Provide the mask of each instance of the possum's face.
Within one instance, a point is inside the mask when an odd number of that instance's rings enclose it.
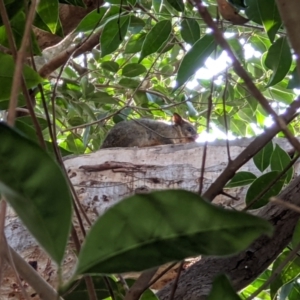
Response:
[[[194,142],[198,137],[197,131],[196,130],[194,126],[188,122],[184,120],[181,126],[181,131],[182,135],[186,141],[184,142]]]

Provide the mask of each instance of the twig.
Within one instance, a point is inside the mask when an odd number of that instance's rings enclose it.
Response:
[[[28,295],[23,286],[16,268],[14,261],[12,257],[12,255],[8,246],[8,244],[5,235],[2,235],[2,241],[1,241],[3,245],[6,249],[7,259],[10,265],[13,270],[20,289],[21,289],[22,294],[26,300],[30,300]]]
[[[63,300],[57,293],[37,272],[16,252],[12,248],[8,246],[9,247],[9,251],[15,264],[18,274],[22,277],[26,279],[26,280],[40,296],[41,299],[46,300],[52,300],[56,299]],[[7,252],[3,253],[0,248],[1,253],[0,254],[3,255],[9,262],[9,258]]]
[[[172,288],[169,300],[173,300],[175,295],[176,290],[178,285],[178,283],[181,273],[181,272],[183,268],[184,262],[183,260],[180,264],[177,275]]]
[[[111,299],[112,300],[116,300],[116,297],[115,297],[113,289],[107,276],[103,276],[103,279],[107,289],[110,295]]]
[[[142,294],[147,288],[150,281],[157,271],[158,269],[157,267],[152,269],[144,271],[139,277],[130,288],[128,292],[126,294],[124,298],[124,300],[139,300]]]
[[[15,65],[15,69],[13,79],[12,88],[11,92],[8,113],[8,124],[13,126],[15,118],[18,96],[22,81],[22,74],[23,66],[26,54],[26,51],[29,43],[31,31],[31,27],[34,19],[37,2],[37,0],[32,0],[30,8],[27,16],[27,20],[25,26],[24,34],[22,39],[21,46],[17,54]],[[0,9],[2,12],[2,4]],[[3,0],[0,2],[3,3]]]
[[[273,198],[270,198],[270,201],[276,204],[278,204],[285,207],[290,209],[300,214],[300,207],[297,206],[291,203],[283,201],[280,199],[275,197],[271,197]]]
[[[148,288],[149,288],[159,279],[170,270],[175,266],[179,263],[178,262],[174,262],[176,263],[173,263],[166,268],[160,273],[150,281],[147,287]]]

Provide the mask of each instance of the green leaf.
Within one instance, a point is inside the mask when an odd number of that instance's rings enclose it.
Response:
[[[246,14],[248,18],[257,23],[263,25],[266,32],[271,42],[273,42],[276,34],[282,23],[276,4],[276,0],[267,0],[263,1],[257,0],[248,0],[247,3]]]
[[[266,269],[262,274],[243,290],[240,294],[243,298],[241,299],[246,299],[252,295],[257,289],[261,287],[262,284],[266,284],[264,283],[270,278],[271,272],[269,269]],[[269,290],[269,286],[267,286],[265,290],[264,290],[258,295],[257,296],[258,299],[261,299],[270,300]]]
[[[59,167],[38,145],[4,124],[0,122],[0,134],[1,138],[0,151],[0,188],[1,192],[30,232],[56,263],[60,264],[63,258],[66,245],[69,235],[71,223],[72,208],[71,199],[67,182]]]
[[[292,259],[291,259],[281,272],[275,278],[271,283],[270,288],[270,292],[272,300],[273,299],[280,288],[284,285],[290,282],[298,277],[300,273],[300,258],[296,256]],[[273,264],[272,269],[272,274],[277,273],[277,269],[280,264],[284,261],[289,254],[291,250],[287,250],[280,254],[280,255],[275,261]]]
[[[43,22],[49,29],[52,34],[55,34],[57,29],[58,23],[58,0],[40,0],[38,4],[37,11],[37,13]]]
[[[137,195],[121,201],[107,211],[103,216],[99,218],[91,229],[80,252],[76,275],[87,273],[121,273],[131,271],[140,271],[172,261],[178,261],[184,258],[201,254],[206,255],[227,255],[236,253],[246,248],[257,238],[262,234],[268,234],[272,232],[271,225],[264,220],[247,213],[228,210],[212,205],[196,194],[182,190],[169,190]]]
[[[231,131],[239,136],[244,136],[246,135],[247,123],[244,121],[236,119],[230,119],[230,129]],[[223,115],[222,118],[224,119]]]
[[[101,67],[106,70],[113,73],[117,73],[117,72],[119,69],[119,64],[113,61],[106,61],[101,63]]]
[[[82,93],[82,97],[85,98],[90,94],[92,94],[93,93],[95,89],[94,85],[89,82],[89,80],[88,76],[83,76],[80,81],[80,84]]]
[[[15,66],[14,60],[13,60],[12,56],[6,54],[0,53],[0,83],[1,81],[0,88],[0,100],[6,100],[10,98],[10,95],[11,91],[14,72]],[[35,86],[43,80],[33,69],[26,65],[24,65],[23,70],[23,75],[25,79],[26,85],[28,89]]]
[[[248,185],[254,181],[257,178],[253,173],[249,172],[241,171],[242,172],[237,172],[231,180],[226,186],[225,188],[230,188],[244,186]]]
[[[256,196],[261,192],[272,182],[279,176],[280,172],[278,171],[271,171],[261,176],[254,181],[249,188],[246,195],[246,204],[249,205]],[[270,198],[279,194],[284,184],[285,180],[281,178],[281,179],[274,184],[261,198],[252,205],[251,204],[251,209],[256,209],[261,207],[267,204],[268,203]]]
[[[127,43],[125,48],[124,53],[128,54],[132,53],[136,53],[142,50],[142,46],[146,37],[146,33],[140,33],[132,36]]]
[[[198,69],[202,67],[205,61],[216,47],[216,43],[215,43],[213,35],[208,34],[204,36],[204,37],[197,41],[184,57],[179,67],[178,73],[176,81],[176,85],[175,90],[177,89],[185,83]]]
[[[95,29],[99,26],[100,22],[101,21],[103,17],[110,8],[111,7],[101,7],[99,11],[96,9],[87,14],[81,21],[78,25],[74,32],[76,33],[83,32],[88,32]]]
[[[247,7],[245,2],[247,1],[243,0],[229,0],[228,2],[238,9],[245,9]]]
[[[113,52],[118,49],[119,46],[122,42],[127,32],[128,27],[130,20],[130,16],[123,16],[118,19],[114,19],[110,21],[105,25],[102,33],[100,38],[101,50],[101,57],[105,57],[104,56]]]
[[[178,11],[180,12],[184,12],[184,4],[182,0],[167,0],[168,3],[174,8]]]
[[[200,39],[200,29],[199,25],[197,21],[193,19],[184,19],[181,23],[181,28],[180,32],[183,40],[187,43],[188,43],[192,45],[198,40]]]
[[[266,56],[265,60],[265,64],[267,68],[268,68],[274,71],[267,85],[269,87],[276,84],[285,78],[291,66],[292,61],[292,57],[289,45],[286,37],[281,37],[274,42],[274,43],[269,49]]]
[[[18,14],[22,11],[24,7],[24,3],[21,1],[17,0],[14,0],[10,1],[4,1],[6,12],[10,21]],[[0,24],[2,27],[3,23],[2,18],[0,18]]]
[[[19,49],[21,45],[23,36],[23,34],[26,22],[26,17],[25,12],[21,11],[14,15],[13,17],[10,21],[10,24],[15,41],[16,47]],[[10,47],[8,38],[7,33],[4,26],[0,27],[0,44],[8,48]],[[31,35],[30,35],[33,54],[34,55],[41,55],[41,52],[37,43],[36,36],[34,35],[32,29],[31,31]],[[18,6],[18,4],[15,5]],[[1,19],[0,22],[1,24]]]
[[[92,94],[88,100],[92,101],[96,103],[109,104],[117,104],[118,100],[119,99],[114,98],[107,93],[105,92],[100,92],[100,91]]]
[[[132,64],[127,64],[122,70],[122,75],[128,77],[135,77],[140,75],[146,72],[147,72],[147,70],[144,65],[137,63],[130,63]]]
[[[154,53],[159,50],[159,49],[168,39],[172,31],[172,25],[170,20],[165,20],[158,22],[147,34],[143,44],[142,47],[141,55],[139,61],[140,62],[147,56]]]
[[[291,161],[290,157],[277,143],[271,157],[271,170],[274,171],[283,171],[283,170]],[[293,175],[294,169],[292,166],[283,178],[286,178],[286,183],[290,182],[290,179],[291,181]]]
[[[258,152],[253,158],[254,163],[257,168],[262,172],[269,166],[271,158],[273,151],[273,144],[271,140],[267,145]]]
[[[141,83],[137,80],[136,80],[129,78],[123,78],[119,81],[119,85],[123,86],[127,88],[136,89],[140,84]]]
[[[241,300],[241,299],[236,293],[231,284],[229,280],[226,275],[221,274],[216,277],[213,282],[211,291],[207,298],[207,300]]]
[[[293,288],[289,295],[288,300],[296,300],[300,299],[300,284],[296,281],[294,281],[293,286]]]
[[[129,26],[131,32],[135,33],[139,33],[144,27],[145,26],[145,22],[144,20],[133,15],[132,14]]]

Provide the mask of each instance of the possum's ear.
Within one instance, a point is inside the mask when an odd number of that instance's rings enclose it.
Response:
[[[181,116],[179,114],[175,113],[173,115],[173,122],[178,125],[182,124],[183,120]]]

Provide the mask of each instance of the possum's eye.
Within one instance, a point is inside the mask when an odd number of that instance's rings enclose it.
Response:
[[[191,127],[187,127],[187,131],[191,133],[195,130]]]

